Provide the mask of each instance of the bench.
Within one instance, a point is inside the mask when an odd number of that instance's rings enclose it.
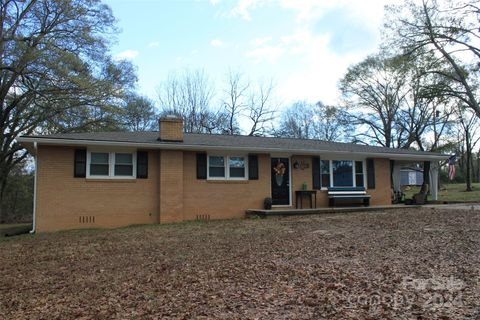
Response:
[[[328,189],[329,206],[331,207],[335,206],[338,200],[346,201],[355,200],[361,200],[364,206],[369,206],[371,196],[367,194],[364,187],[332,187]]]

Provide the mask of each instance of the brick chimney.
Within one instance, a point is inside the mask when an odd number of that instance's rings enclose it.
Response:
[[[183,119],[178,117],[174,115],[168,115],[159,119],[159,140],[164,141],[170,141],[183,142]]]

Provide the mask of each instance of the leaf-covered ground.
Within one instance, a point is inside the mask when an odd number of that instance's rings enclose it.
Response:
[[[16,237],[0,241],[0,319],[105,319],[110,318],[133,319],[165,318],[202,319],[345,319],[350,318],[373,319],[385,318],[406,319],[478,319],[480,315],[480,210],[444,210],[426,208],[398,210],[381,213],[361,213],[223,221],[135,227],[113,230],[84,230]]]

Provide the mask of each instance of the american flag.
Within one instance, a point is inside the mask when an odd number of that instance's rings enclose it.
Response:
[[[453,180],[455,178],[456,168],[455,170],[456,155],[454,155],[450,157],[448,161],[449,172],[448,173],[449,180]]]

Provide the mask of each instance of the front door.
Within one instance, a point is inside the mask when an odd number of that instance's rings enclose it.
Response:
[[[290,205],[290,192],[289,169],[289,158],[271,158],[271,183],[272,205]]]

